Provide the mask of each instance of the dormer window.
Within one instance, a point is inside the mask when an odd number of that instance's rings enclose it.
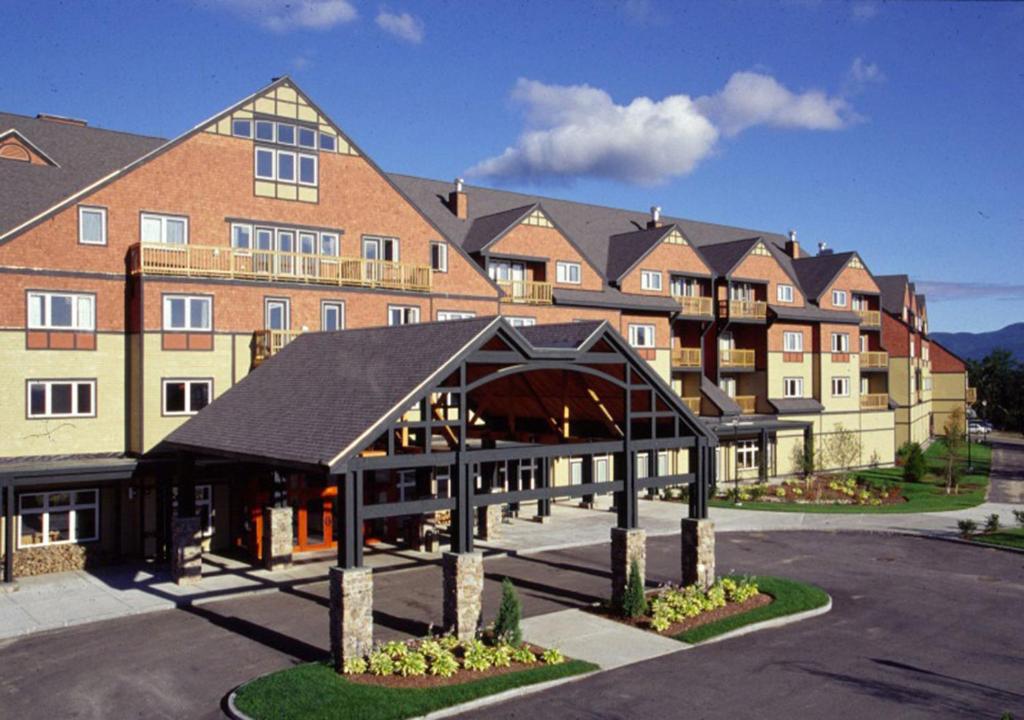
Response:
[[[662,289],[662,275],[659,271],[643,270],[641,273],[641,287],[643,290],[660,292]]]
[[[832,295],[832,304],[836,307],[846,307],[848,300],[848,296],[846,290],[833,290]]]

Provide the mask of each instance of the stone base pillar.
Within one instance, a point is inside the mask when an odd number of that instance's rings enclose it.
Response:
[[[715,544],[713,522],[707,519],[694,519],[684,518],[681,522],[682,585],[698,584],[704,590],[715,582]]]
[[[614,607],[618,607],[623,599],[632,563],[635,558],[639,569],[641,581],[645,583],[646,573],[646,531],[642,529],[626,529],[615,527],[611,528],[611,558],[612,588],[611,599]]]
[[[502,514],[501,505],[495,504],[481,507],[477,509],[477,537],[482,540],[488,541],[497,539],[500,535],[500,527],[502,519]]]
[[[196,515],[191,517],[175,517],[172,521],[171,573],[175,582],[180,585],[196,583],[200,581],[202,573],[202,542],[200,520]]]
[[[329,576],[330,594],[329,616],[330,628],[331,655],[335,668],[340,672],[346,660],[361,657],[371,652],[373,644],[373,578],[371,569],[362,567],[347,569],[339,567],[331,567]]]
[[[288,507],[265,507],[263,513],[263,565],[268,570],[277,570],[289,567],[292,563],[293,537],[293,508]]]
[[[477,551],[466,553],[455,553],[447,552],[442,555],[443,573],[443,620],[445,630],[453,632],[461,640],[473,639],[480,624],[482,609],[482,596],[484,577],[482,552]]]

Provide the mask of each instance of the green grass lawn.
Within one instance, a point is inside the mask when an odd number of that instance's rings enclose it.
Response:
[[[729,617],[691,629],[677,635],[675,639],[688,643],[698,643],[747,625],[824,606],[828,601],[828,595],[818,587],[792,580],[765,576],[756,576],[752,578],[762,592],[772,595],[774,602],[747,612]]]
[[[987,491],[992,452],[990,446],[972,443],[971,455],[974,471],[965,475],[961,480],[959,495],[946,495],[943,480],[940,475],[942,467],[941,454],[943,447],[942,441],[936,441],[924,452],[930,473],[922,482],[903,482],[901,467],[859,471],[857,475],[877,487],[885,485],[898,487],[907,502],[876,506],[866,505],[807,504],[751,501],[742,502],[743,509],[789,512],[824,513],[906,513],[951,511],[975,507],[983,502]],[[712,507],[729,508],[735,506],[731,500],[715,499],[710,502]],[[966,446],[960,454],[966,459],[967,451]]]
[[[1024,528],[1013,528],[996,532],[977,535],[973,536],[971,540],[977,543],[1009,547],[1024,550]]]
[[[454,685],[431,688],[389,688],[352,682],[339,675],[326,663],[304,664],[259,678],[239,690],[235,702],[239,710],[258,720],[347,720],[398,720],[417,716],[507,690],[596,670],[598,666],[578,660],[571,660],[557,665],[539,665],[533,668]]]

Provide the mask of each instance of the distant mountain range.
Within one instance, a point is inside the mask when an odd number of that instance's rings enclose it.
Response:
[[[954,353],[963,358],[979,360],[985,358],[993,349],[1002,348],[1011,351],[1018,361],[1024,362],[1024,322],[1009,325],[997,331],[978,333],[961,332],[957,333],[932,332],[929,336]]]

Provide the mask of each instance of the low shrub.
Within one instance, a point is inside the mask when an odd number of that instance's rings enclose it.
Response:
[[[961,537],[967,539],[968,539],[977,532],[977,524],[974,520],[967,519],[957,521],[957,526]]]
[[[420,652],[410,651],[402,655],[394,661],[394,671],[398,674],[405,677],[426,675],[427,669],[427,658]]]
[[[387,654],[384,650],[379,650],[370,654],[368,666],[370,673],[377,676],[388,676],[393,674],[394,670],[394,662],[391,656]]]
[[[532,664],[537,662],[537,657],[532,650],[524,645],[514,650],[513,657],[516,663],[527,664]]]
[[[1024,528],[1024,511],[1020,510],[1014,510],[1012,511],[1016,521],[1020,527]]]
[[[630,565],[630,570],[622,601],[621,611],[624,617],[631,618],[639,617],[647,613],[647,603],[644,590],[644,585],[640,575],[639,566],[637,560],[633,559]]]
[[[344,661],[343,666],[343,674],[362,674],[367,672],[368,668],[367,660],[359,656],[358,658],[350,658]]]
[[[1001,527],[1000,518],[999,514],[994,513],[987,516],[985,523],[985,533],[994,533],[999,531]]]
[[[744,602],[757,595],[759,590],[756,584],[748,580],[737,581],[731,578],[724,578],[715,583],[705,592],[695,585],[680,588],[668,587],[662,590],[650,603],[651,615],[650,625],[656,632],[663,632],[674,624],[712,610],[726,606],[728,602],[739,603]]]
[[[556,665],[565,662],[565,658],[559,650],[552,648],[548,648],[542,655],[542,659],[545,664],[552,665]]]
[[[457,673],[459,669],[459,664],[454,654],[450,651],[442,649],[440,653],[432,657],[430,661],[429,674],[445,678],[451,677]]]
[[[521,605],[514,586],[506,576],[502,583],[502,597],[494,627],[494,637],[498,642],[513,645],[519,645],[522,641],[522,632],[520,627],[521,611]]]
[[[919,482],[923,480],[928,471],[927,462],[921,447],[918,443],[911,443],[903,463],[903,479],[908,482]]]
[[[492,665],[492,661],[491,654],[483,642],[476,640],[465,643],[464,648],[463,667],[469,670],[483,671],[489,669]]]

